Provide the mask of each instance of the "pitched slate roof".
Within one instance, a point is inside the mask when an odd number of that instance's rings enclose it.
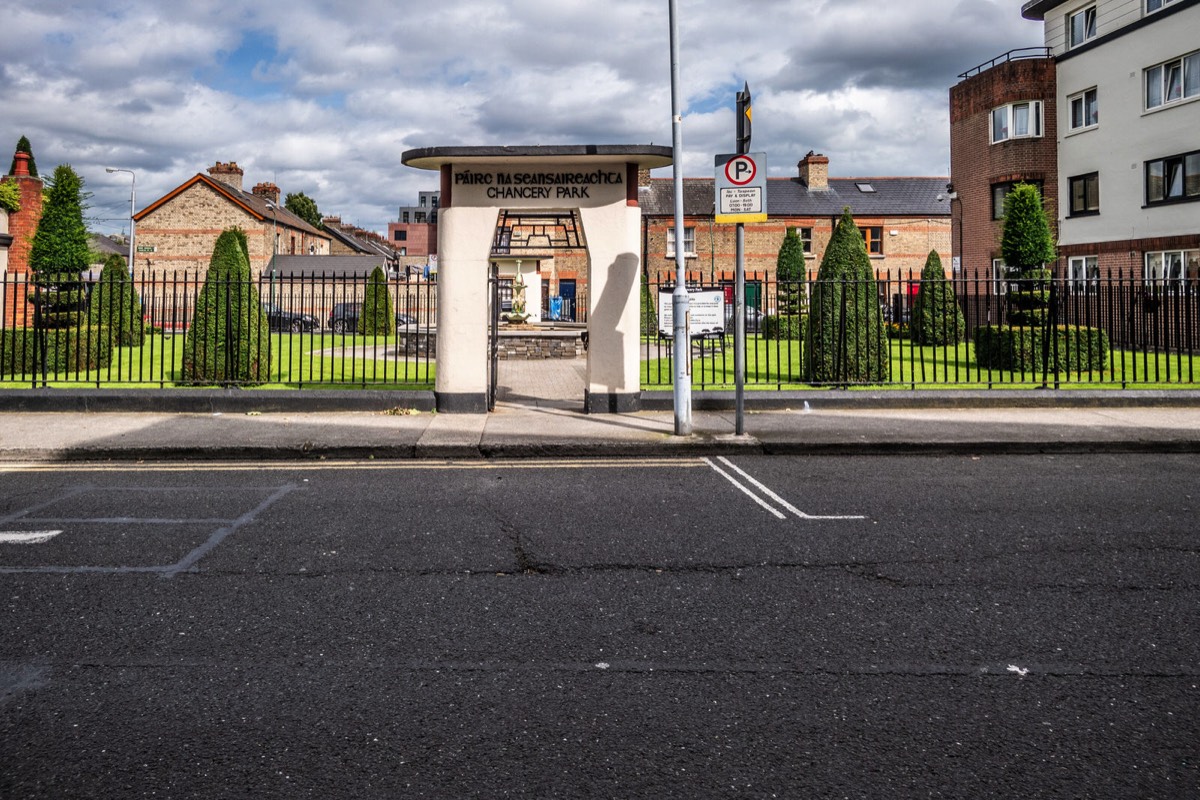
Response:
[[[323,221],[325,232],[329,235],[357,253],[365,254],[380,255],[390,259],[398,257],[398,253],[377,234],[340,222],[339,218],[327,218]]]
[[[770,217],[839,217],[846,206],[855,216],[870,217],[878,216],[950,217],[950,206],[946,188],[948,177],[883,177],[879,178],[829,178],[827,190],[810,191],[798,178],[769,178],[767,188],[767,212]],[[674,192],[672,179],[656,178],[638,194],[643,216],[672,216],[674,212]],[[714,212],[714,180],[710,178],[686,178],[684,182],[684,211],[686,216],[711,216]],[[857,184],[870,184],[874,192],[861,191]]]
[[[387,271],[388,267],[387,259],[381,255],[280,255],[275,258],[275,273],[279,278],[298,277],[368,277],[377,266]],[[269,275],[269,267],[264,270],[264,275]]]
[[[195,176],[144,208],[133,216],[139,222],[163,205],[198,184],[203,184],[242,208],[260,221],[267,222],[274,221],[278,226],[297,230],[323,238],[329,238],[328,234],[315,228],[280,204],[273,210],[267,205],[267,199],[249,192],[242,191],[204,174],[196,174]]]

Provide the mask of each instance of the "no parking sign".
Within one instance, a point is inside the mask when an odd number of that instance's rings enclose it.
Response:
[[[766,153],[720,154],[715,157],[715,204],[716,208],[715,221],[721,223],[765,222],[767,218],[766,207]]]

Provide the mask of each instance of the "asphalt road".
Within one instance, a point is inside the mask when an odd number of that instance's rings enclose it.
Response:
[[[743,458],[604,462],[100,465],[0,466],[0,798],[722,797],[1052,797],[1171,798],[1200,796],[1200,573],[1196,460],[1190,456],[975,457],[971,458]]]

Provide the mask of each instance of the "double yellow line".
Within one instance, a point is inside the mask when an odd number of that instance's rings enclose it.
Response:
[[[637,469],[698,468],[710,466],[704,459],[697,457],[675,458],[594,458],[463,460],[339,460],[291,461],[198,461],[176,462],[167,461],[121,462],[0,462],[0,474],[35,473],[107,473],[130,472],[307,472],[328,470],[337,471],[456,470],[563,469]]]

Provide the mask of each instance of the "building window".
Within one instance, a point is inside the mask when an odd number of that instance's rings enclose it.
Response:
[[[696,257],[695,246],[695,227],[684,227],[684,257]],[[666,258],[674,258],[676,254],[675,249],[675,229],[672,227],[667,229],[667,245]]]
[[[407,232],[402,230],[396,230],[394,233],[394,241],[406,241],[407,236]]]
[[[1176,0],[1146,0],[1146,12],[1151,13],[1159,10],[1163,7],[1175,1]]]
[[[1008,281],[1013,277],[1012,272],[1007,266],[1002,259],[992,259],[992,274],[993,294],[998,295],[1002,295],[1006,294]]]
[[[409,211],[404,211],[401,215],[401,223],[409,223]]]
[[[414,215],[414,222],[419,224],[423,224],[426,220],[426,216],[425,212],[417,211]]]
[[[1004,206],[1005,200],[1009,193],[1018,185],[1023,183],[1033,185],[1041,196],[1043,189],[1043,185],[1042,181],[1017,181],[994,184],[992,187],[992,220],[1000,220],[1004,218]]]
[[[1068,287],[1073,292],[1078,293],[1095,294],[1098,288],[1099,278],[1098,256],[1078,256],[1069,258],[1068,263]]]
[[[882,239],[883,231],[882,226],[863,226],[860,229],[864,238],[864,242],[869,255],[883,255]]]
[[[1146,162],[1146,204],[1165,203],[1200,199],[1200,150],[1191,153],[1164,158]]]
[[[1092,6],[1067,16],[1070,48],[1077,47],[1096,36],[1096,7]]]
[[[812,227],[802,227],[797,229],[803,245],[803,252],[806,254],[812,254]]]
[[[1146,110],[1152,109],[1177,102],[1200,95],[1200,50],[1179,58],[1145,69]]]
[[[1098,96],[1096,87],[1069,97],[1069,103],[1070,115],[1069,126],[1072,131],[1093,127],[1098,124]]]
[[[1042,101],[1029,101],[1011,104],[994,109],[991,113],[991,140],[993,144],[1017,138],[1042,137]]]
[[[1194,287],[1200,275],[1200,250],[1178,250],[1174,251],[1145,252],[1145,279],[1147,283],[1154,283],[1174,288],[1184,287],[1189,280]]]
[[[1098,173],[1094,172],[1086,175],[1069,178],[1070,194],[1070,216],[1079,216],[1100,213]]]
[[[401,247],[399,250],[398,254],[401,256],[407,256],[406,247]]]

